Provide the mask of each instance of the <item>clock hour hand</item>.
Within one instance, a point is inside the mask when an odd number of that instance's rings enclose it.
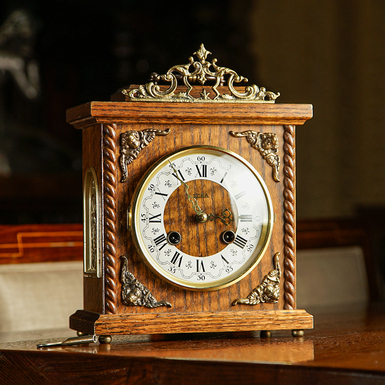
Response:
[[[171,167],[174,172],[174,174],[173,174],[180,182],[185,187],[185,191],[187,199],[192,205],[193,208],[196,214],[197,221],[203,223],[207,221],[208,219],[208,215],[203,212],[195,198],[189,194],[188,189],[189,191],[189,186],[179,177],[177,171],[172,163],[169,161]]]
[[[208,220],[213,221],[214,219],[218,219],[224,224],[227,226],[231,224],[234,220],[234,218],[232,212],[228,209],[226,207],[226,209],[222,211],[220,215],[218,216],[214,214],[209,214],[208,216]]]

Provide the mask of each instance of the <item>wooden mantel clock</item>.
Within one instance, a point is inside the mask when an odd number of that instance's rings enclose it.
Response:
[[[172,66],[165,75],[153,74],[150,83],[131,87],[114,96],[112,102],[93,102],[70,109],[67,113],[67,121],[83,131],[84,233],[84,310],[79,310],[70,317],[70,327],[80,333],[107,336],[118,334],[154,334],[173,333],[292,330],[295,336],[313,326],[313,317],[305,311],[296,308],[295,126],[300,125],[312,117],[312,105],[275,104],[276,94],[256,85],[235,87],[235,83],[248,82],[234,71],[207,60],[209,53],[202,44],[187,64]]]

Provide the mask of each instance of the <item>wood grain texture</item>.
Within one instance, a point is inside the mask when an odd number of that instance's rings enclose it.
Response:
[[[191,204],[187,206],[184,214],[180,216],[180,203],[186,201],[186,193],[183,187],[175,190],[168,200],[165,209],[164,215],[165,229],[167,233],[170,231],[177,229],[182,238],[182,242],[176,246],[181,252],[190,255],[199,255],[206,256],[215,254],[221,251],[226,245],[220,241],[220,234],[224,231],[232,230],[236,233],[236,222],[230,222],[227,226],[218,219],[208,221],[197,226],[196,219],[196,214]],[[200,180],[195,180],[187,183],[190,193],[200,197],[196,198],[199,202],[199,206],[206,214],[214,213],[217,215],[226,209],[231,210],[232,206],[230,194],[215,182]],[[202,240],[200,243],[195,240]]]

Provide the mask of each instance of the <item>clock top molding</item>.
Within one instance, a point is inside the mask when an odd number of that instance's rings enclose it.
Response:
[[[167,102],[163,103],[155,102],[103,102],[94,101],[67,110],[67,122],[77,128],[84,128],[96,124],[122,124],[155,122],[168,125],[171,121],[176,124],[208,124],[267,125],[301,125],[313,116],[312,104],[265,104],[259,103],[251,104],[237,104],[235,109],[234,104],[212,104],[206,103],[198,104]]]
[[[115,123],[121,124],[132,123],[145,123],[155,120],[159,123],[169,123],[171,119],[176,124],[188,123],[203,124],[217,124],[300,125],[312,117],[312,104],[284,104],[276,105],[275,101],[280,95],[253,84],[247,86],[248,79],[238,74],[233,70],[217,65],[217,58],[210,62],[206,59],[211,53],[201,44],[200,48],[194,54],[197,60],[192,55],[187,64],[172,66],[163,76],[152,72],[149,82],[144,85],[133,85],[114,94],[111,102],[91,102],[73,108],[67,111],[67,122],[78,128],[84,128],[94,124],[102,124]]]

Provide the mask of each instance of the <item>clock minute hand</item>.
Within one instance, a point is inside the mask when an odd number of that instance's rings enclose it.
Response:
[[[206,222],[208,218],[207,214],[204,213],[200,207],[197,201],[194,197],[190,195],[188,191],[189,187],[178,175],[177,171],[171,162],[169,161],[171,167],[174,172],[174,176],[180,181],[180,183],[184,185],[187,198],[187,200],[191,203],[194,210],[196,214],[197,220],[202,223]]]

